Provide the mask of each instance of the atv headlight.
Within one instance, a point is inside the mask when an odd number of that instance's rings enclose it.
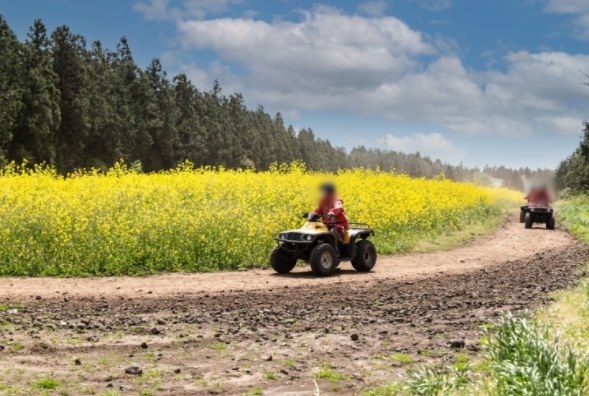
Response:
[[[312,235],[309,234],[305,236],[305,240],[310,241],[312,240]]]
[[[279,233],[279,238],[282,239],[286,239],[286,235],[285,233],[281,233],[280,235]]]

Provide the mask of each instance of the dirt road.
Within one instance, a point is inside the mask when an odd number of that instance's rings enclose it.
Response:
[[[545,302],[550,291],[568,287],[578,279],[589,250],[561,230],[551,232],[543,229],[525,230],[521,224],[509,222],[496,233],[453,251],[379,258],[375,272],[359,275],[346,266],[334,278],[314,279],[305,267],[286,277],[267,271],[185,275],[167,275],[139,278],[68,279],[0,279],[0,394],[38,394],[51,377],[55,394],[148,394],[309,395],[317,382],[322,394],[353,395],[372,385],[394,380],[416,363],[467,358],[477,354],[481,324],[491,321],[504,311],[516,311]]]

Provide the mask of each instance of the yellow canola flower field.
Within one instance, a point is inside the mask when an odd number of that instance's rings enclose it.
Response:
[[[500,214],[499,200],[514,203],[521,199],[521,194],[506,190],[486,189],[442,179],[436,180],[414,179],[407,176],[368,170],[352,170],[331,174],[308,172],[299,164],[277,166],[265,172],[203,168],[195,169],[188,164],[172,171],[148,174],[131,171],[123,165],[117,165],[107,172],[89,171],[62,177],[53,170],[38,167],[32,170],[10,165],[0,173],[0,275],[48,276],[78,276],[140,274],[181,271],[198,272],[267,266],[268,256],[274,244],[273,238],[280,230],[297,227],[302,223],[301,214],[314,208],[316,187],[324,179],[336,181],[351,221],[369,223],[376,231],[375,242],[381,254],[404,251],[419,241]]]

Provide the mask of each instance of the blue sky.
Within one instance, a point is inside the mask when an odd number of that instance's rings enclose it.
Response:
[[[202,90],[211,86],[213,79],[219,79],[226,92],[241,91],[251,107],[261,104],[270,112],[282,111],[286,121],[299,128],[312,127],[316,134],[348,149],[359,144],[402,151],[417,151],[449,162],[476,165],[540,166],[553,167],[577,147],[583,123],[589,116],[589,87],[583,87],[584,71],[589,72],[589,0],[370,0],[366,1],[250,0],[110,0],[92,1],[58,0],[0,0],[0,11],[22,39],[34,18],[41,17],[50,29],[65,23],[90,41],[100,39],[106,47],[114,48],[120,36],[128,36],[136,61],[144,66],[154,57],[160,57],[169,73],[185,72]]]

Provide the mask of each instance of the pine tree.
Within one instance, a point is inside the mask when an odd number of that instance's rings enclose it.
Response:
[[[23,105],[22,98],[24,87],[24,83],[21,45],[18,41],[16,36],[10,28],[2,15],[0,15],[0,58],[0,166],[4,164],[17,122],[18,114]]]
[[[54,70],[58,77],[58,86],[60,94],[61,123],[56,136],[56,164],[58,169],[64,172],[72,171],[83,165],[85,161],[84,154],[88,141],[89,129],[88,114],[89,100],[86,90],[86,80],[87,66],[85,62],[86,55],[85,42],[81,36],[72,34],[67,26],[60,26],[52,33],[53,57],[53,64]]]
[[[194,86],[190,82],[185,74],[181,74],[173,78],[174,84],[174,96],[176,111],[176,127],[178,138],[176,150],[176,162],[181,162],[185,160],[189,160],[196,165],[204,165],[207,154],[206,139],[207,141],[206,131],[201,125],[197,110],[199,99],[199,94]]]
[[[95,42],[88,54],[85,87],[85,92],[91,105],[87,107],[88,130],[82,163],[83,167],[97,167],[103,169],[107,168],[123,157],[122,149],[121,136],[124,132],[124,126],[128,123],[127,119],[120,117],[119,106],[123,106],[119,92],[118,83],[111,61],[115,58],[114,54],[104,50],[100,42]]]
[[[150,93],[152,102],[150,105],[152,111],[146,120],[147,129],[153,143],[150,148],[148,157],[143,160],[146,170],[170,169],[177,164],[175,150],[178,145],[178,137],[176,131],[176,126],[174,100],[169,82],[159,60],[154,58],[145,73],[144,76],[150,86],[151,91]]]
[[[46,29],[41,20],[36,19],[29,32],[28,37],[23,46],[23,84],[22,107],[18,115],[17,125],[10,147],[10,159],[20,162],[27,160],[33,163],[55,164],[55,138],[61,119],[59,104],[59,91],[57,87],[57,77],[52,68],[49,45]]]

